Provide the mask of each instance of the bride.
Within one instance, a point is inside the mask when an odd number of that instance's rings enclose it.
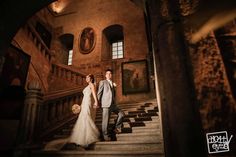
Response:
[[[97,108],[98,106],[98,100],[96,95],[96,91],[94,83],[94,75],[90,74],[86,76],[86,82],[89,84],[84,88],[83,93],[84,94],[81,106],[81,110],[77,120],[74,126],[71,134],[69,138],[64,139],[60,139],[54,140],[50,142],[45,146],[44,150],[58,150],[62,148],[66,143],[74,143],[81,146],[85,148],[89,146],[89,145],[98,141],[99,141],[99,139],[100,133],[93,120],[94,118],[91,111],[92,107],[93,106]],[[92,105],[93,101],[95,103]]]

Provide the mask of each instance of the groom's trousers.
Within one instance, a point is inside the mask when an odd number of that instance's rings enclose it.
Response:
[[[120,109],[114,104],[113,104],[109,107],[103,107],[103,111],[102,124],[102,128],[103,136],[106,137],[108,136],[108,128],[110,116],[112,112],[113,112],[118,115],[115,126],[116,128],[121,129],[123,123],[123,119],[125,115],[123,111]]]

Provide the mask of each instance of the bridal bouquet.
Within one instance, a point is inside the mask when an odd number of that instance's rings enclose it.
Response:
[[[76,104],[72,105],[72,113],[75,114],[79,114],[81,109],[80,105]]]

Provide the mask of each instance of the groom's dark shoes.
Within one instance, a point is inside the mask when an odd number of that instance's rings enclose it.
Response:
[[[122,132],[121,128],[115,128],[114,131],[116,134],[120,134]]]
[[[104,136],[104,141],[111,141],[111,137],[107,136]]]

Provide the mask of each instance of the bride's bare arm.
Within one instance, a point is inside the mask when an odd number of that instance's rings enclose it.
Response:
[[[94,105],[96,107],[98,107],[98,98],[97,98],[95,85],[92,83],[90,83],[90,86],[94,100],[95,100]]]
[[[100,104],[101,103],[101,99],[104,87],[104,81],[100,81],[99,84],[97,93],[97,97]]]

